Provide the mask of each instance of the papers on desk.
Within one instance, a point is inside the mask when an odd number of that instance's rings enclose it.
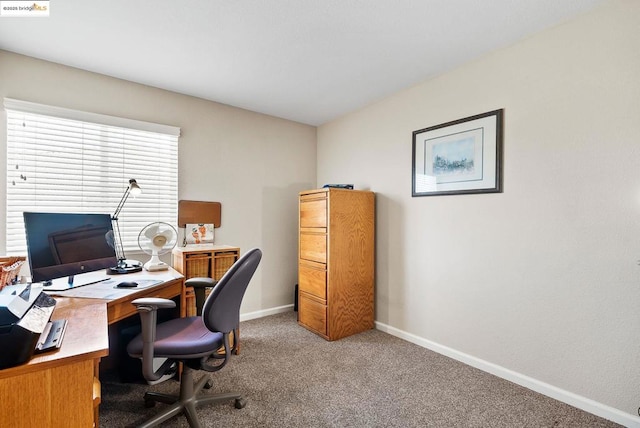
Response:
[[[136,278],[135,281],[138,285],[130,288],[118,288],[117,284],[127,279],[123,277],[115,277],[108,280],[85,286],[62,291],[54,291],[48,292],[45,286],[44,291],[50,294],[68,297],[95,298],[96,299],[107,299],[111,300],[120,298],[152,286],[162,283],[162,279],[144,279]]]

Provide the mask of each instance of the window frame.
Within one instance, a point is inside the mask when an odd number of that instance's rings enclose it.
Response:
[[[131,179],[136,179],[143,193],[136,198],[130,197],[118,217],[125,252],[140,252],[137,242],[138,233],[145,225],[157,221],[166,222],[176,227],[178,198],[178,147],[180,128],[171,126],[5,98],[7,143],[6,150],[7,173],[6,194],[5,254],[26,255],[22,211],[100,213],[113,214]],[[17,117],[28,120],[31,134],[24,132],[27,126],[23,121],[21,129],[17,129]],[[56,178],[49,170],[56,159],[61,170]],[[39,129],[33,130],[34,122],[43,123]],[[37,153],[45,148],[52,150],[48,153]],[[83,165],[79,172],[73,165]],[[39,189],[29,196],[30,189]],[[24,196],[25,200],[15,199]],[[49,177],[43,171],[49,171]]]

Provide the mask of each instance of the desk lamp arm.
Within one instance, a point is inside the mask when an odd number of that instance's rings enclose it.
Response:
[[[114,247],[118,261],[118,267],[124,267],[126,257],[124,251],[118,220],[119,215],[130,194],[137,195],[141,193],[141,189],[135,179],[130,179],[129,184],[116,208],[111,218],[115,236],[114,237]]]

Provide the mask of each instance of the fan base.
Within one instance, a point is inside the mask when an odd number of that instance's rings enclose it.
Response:
[[[147,262],[144,266],[145,270],[152,272],[155,271],[159,271],[168,270],[169,266],[165,263],[160,262],[162,263],[156,263],[152,264]]]

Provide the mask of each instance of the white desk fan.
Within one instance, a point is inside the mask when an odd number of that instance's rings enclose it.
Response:
[[[177,232],[175,228],[169,224],[164,222],[154,222],[144,227],[139,234],[138,239],[138,245],[142,251],[151,256],[150,260],[144,264],[144,268],[148,271],[154,271],[167,270],[169,266],[160,260],[159,256],[170,251],[175,247],[177,240]]]

